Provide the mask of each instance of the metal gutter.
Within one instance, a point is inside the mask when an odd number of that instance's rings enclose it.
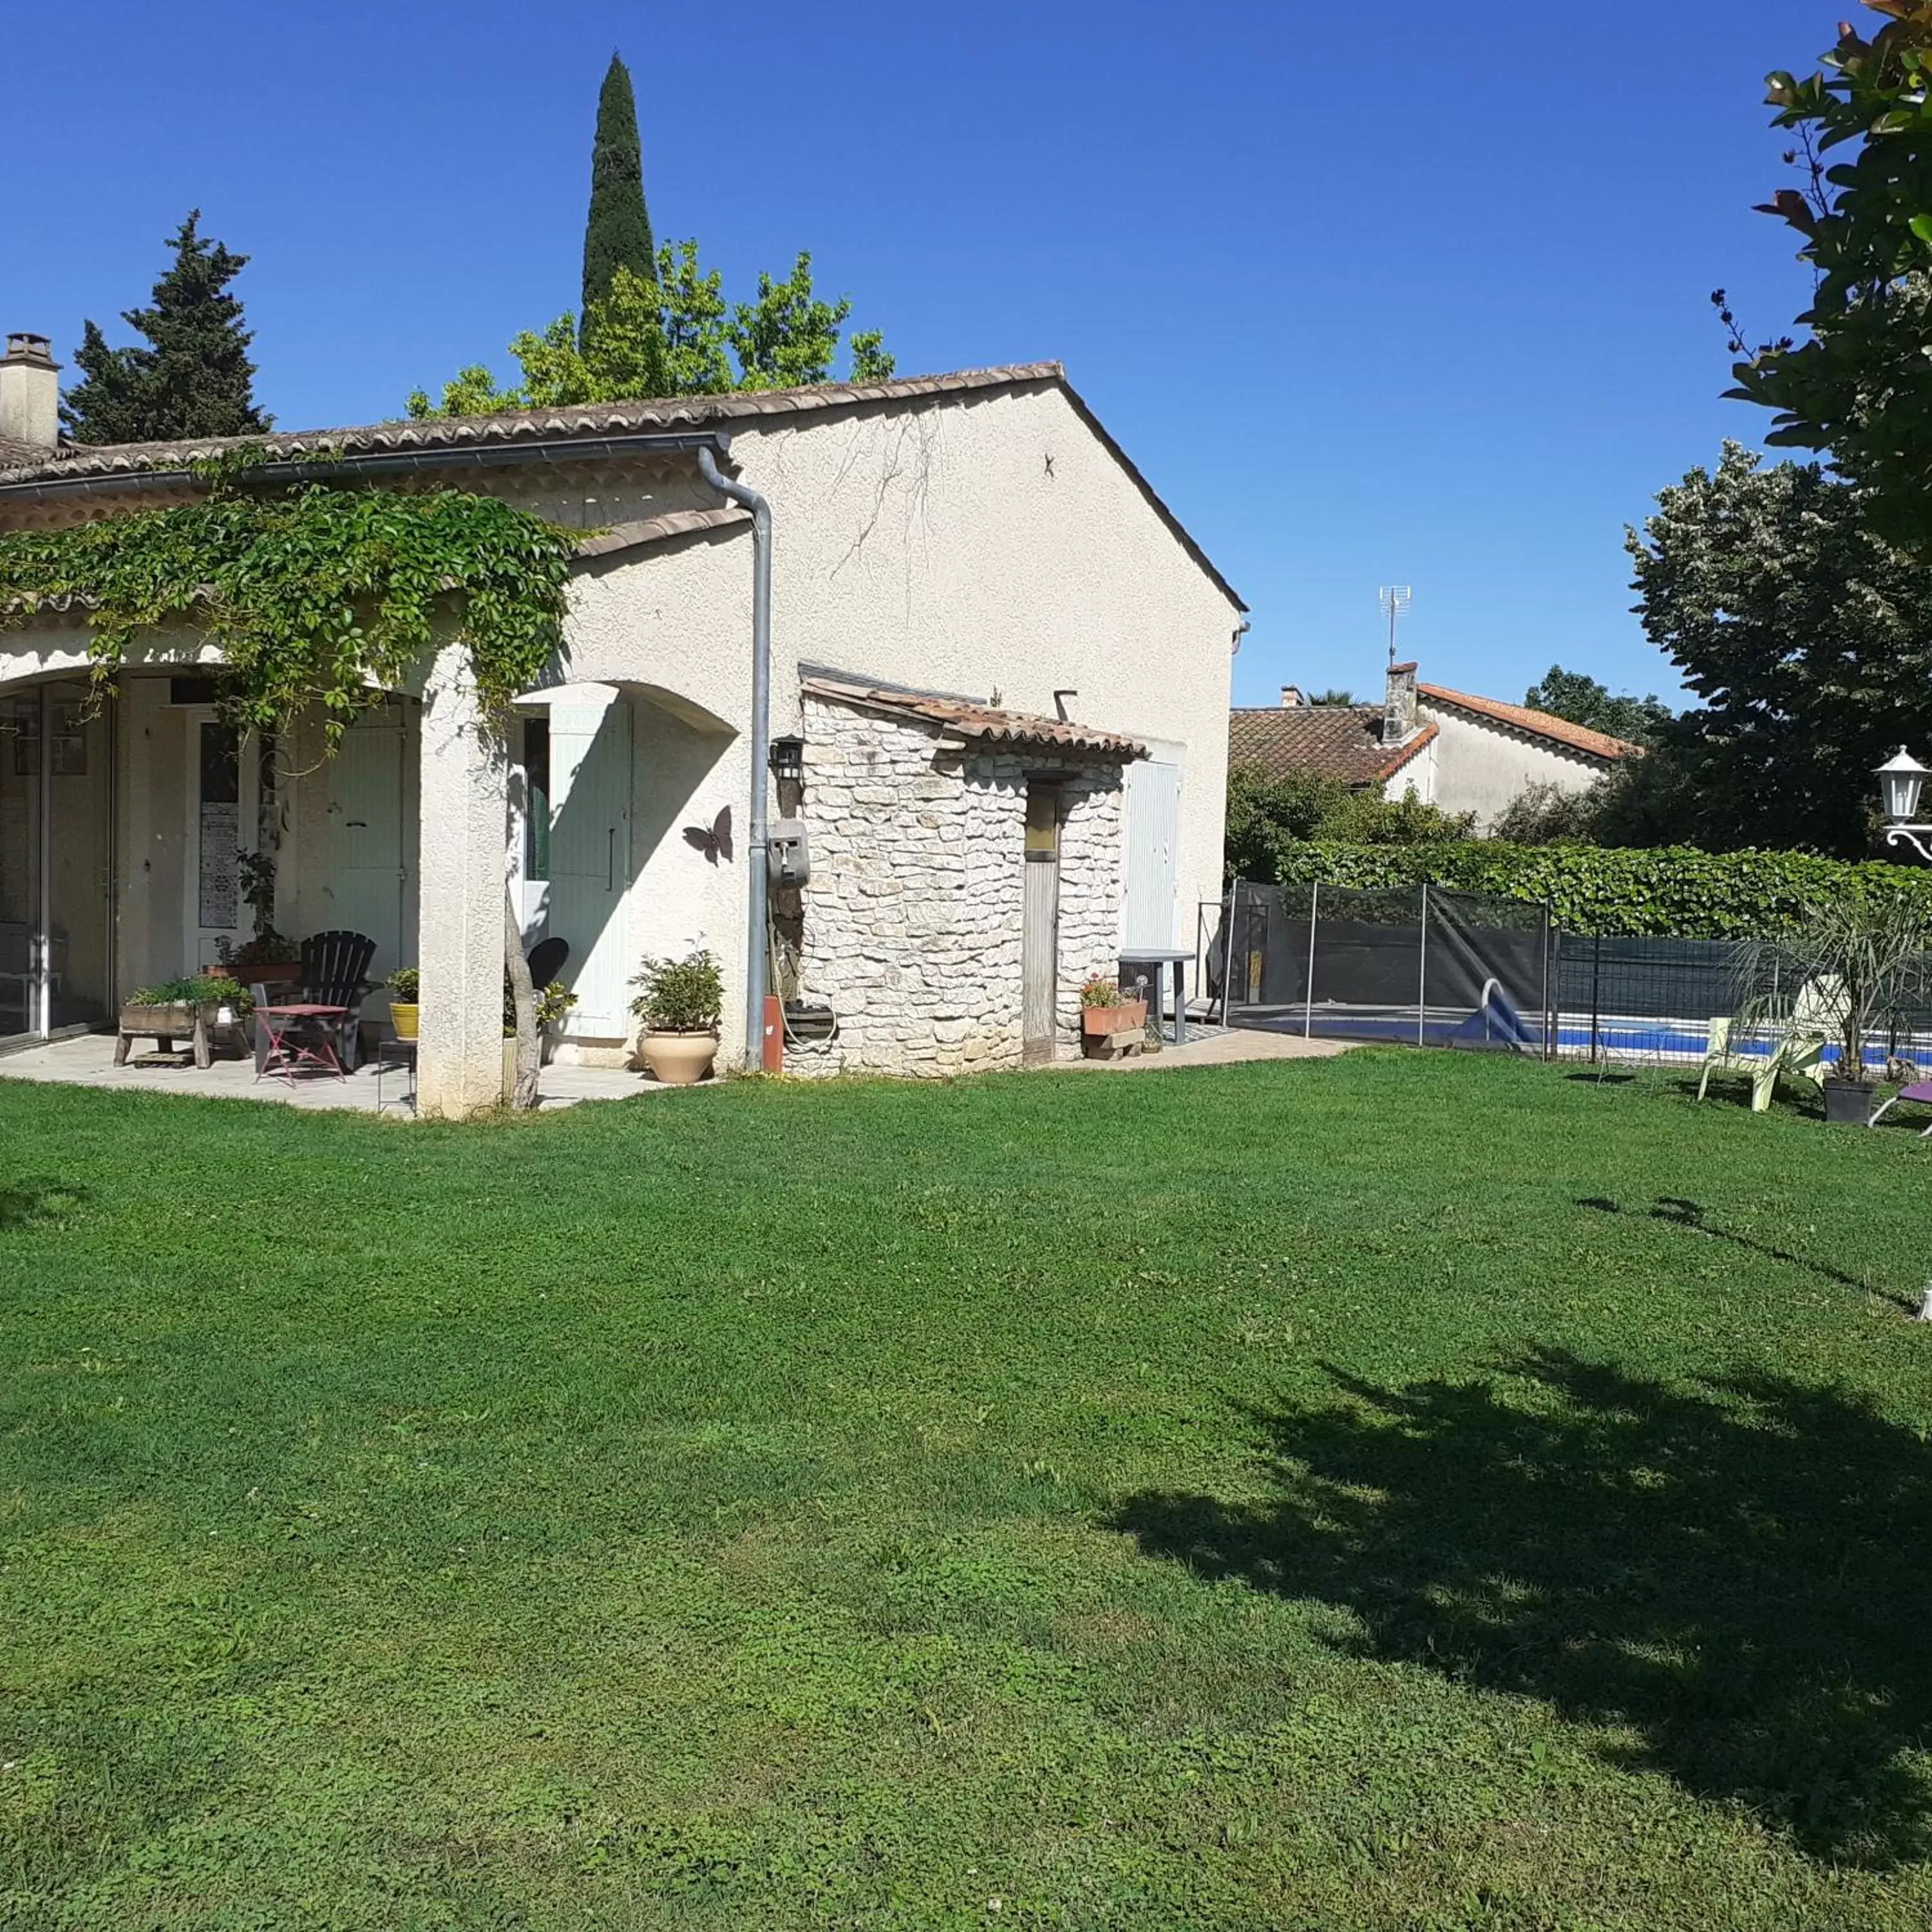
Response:
[[[754,488],[722,474],[708,445],[697,450],[698,467],[707,484],[752,514],[753,532],[752,679],[749,830],[746,856],[748,892],[746,1030],[746,1071],[755,1073],[764,1066],[764,1010],[767,975],[768,832],[767,805],[770,704],[772,514],[768,500]]]

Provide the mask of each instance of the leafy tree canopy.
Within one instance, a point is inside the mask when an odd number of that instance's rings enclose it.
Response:
[[[1308,701],[1312,706],[1352,707],[1358,701],[1352,692],[1344,688],[1330,688],[1310,694]]]
[[[1281,856],[1288,848],[1309,841],[1333,841],[1364,846],[1405,846],[1466,838],[1472,834],[1473,820],[1469,815],[1451,814],[1408,796],[1393,802],[1374,792],[1353,790],[1340,778],[1307,772],[1271,778],[1250,766],[1235,768],[1229,775],[1225,862],[1229,878],[1271,880],[1276,877]]]
[[[655,276],[657,254],[643,187],[640,146],[632,79],[622,58],[614,54],[601,89],[592,164],[592,184],[584,245],[580,313],[587,322],[596,305],[609,300],[620,268],[646,281]]]
[[[1568,721],[1630,742],[1646,744],[1673,714],[1654,694],[1640,698],[1628,694],[1613,694],[1598,679],[1552,664],[1543,678],[1526,693],[1525,704]]]
[[[175,259],[154,287],[152,307],[125,310],[122,319],[146,339],[146,346],[110,346],[97,323],[89,319],[74,361],[82,375],[63,402],[62,414],[68,434],[76,442],[99,444],[245,435],[268,430],[272,422],[254,406],[252,388],[254,373],[241,303],[227,289],[249,260],[199,232],[200,210],[195,210],[169,241]]]
[[[720,271],[701,269],[696,242],[688,241],[659,249],[655,282],[618,266],[607,299],[593,304],[581,332],[572,315],[562,316],[541,332],[524,332],[509,345],[522,380],[502,388],[485,365],[470,365],[445,386],[437,401],[419,389],[407,400],[410,416],[470,415],[510,409],[789,386],[826,381],[834,373],[850,299],[827,304],[814,294],[809,254],[802,253],[783,283],[761,273],[754,302],[730,304],[724,300]],[[847,341],[851,380],[870,382],[890,377],[895,365],[878,332],[859,332]]]
[[[1728,443],[1715,470],[1696,470],[1663,493],[1642,531],[1628,532],[1642,626],[1701,703],[1656,730],[1654,752],[1608,787],[1595,832],[1601,843],[1688,842],[1717,850],[1744,846],[1810,847],[1846,856],[1868,854],[1874,769],[1902,742],[1932,742],[1932,580],[1911,556],[1872,530],[1864,490],[1808,464],[1768,464],[1738,445]]]
[[[1846,23],[1818,70],[1800,79],[1786,71],[1769,76],[1776,125],[1796,132],[1801,144],[1788,158],[1802,167],[1804,186],[1782,188],[1762,210],[1783,219],[1803,238],[1799,253],[1816,276],[1813,303],[1798,320],[1809,333],[1748,349],[1720,290],[1715,300],[1732,332],[1738,395],[1778,412],[1771,442],[1828,453],[1840,472],[1867,488],[1866,514],[1922,553],[1932,541],[1932,0],[1863,0],[1886,23],[1868,38]]]

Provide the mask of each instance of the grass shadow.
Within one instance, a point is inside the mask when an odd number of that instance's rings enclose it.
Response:
[[[1112,1526],[1202,1577],[1346,1608],[1356,1620],[1346,1647],[1375,1659],[1406,1662],[1487,1690],[1535,1696],[1573,1720],[1606,1729],[1603,1755],[1762,1817],[1816,1860],[1882,1869],[1931,1853],[1932,1646],[1925,1642],[1923,1551],[1932,1534],[1932,1449],[1922,1437],[1844,1395],[1767,1376],[1676,1388],[1553,1350],[1534,1350],[1474,1381],[1376,1388],[1330,1367],[1334,1396],[1318,1404],[1247,1413],[1262,1438],[1262,1498],[1144,1492],[1122,1504]]]

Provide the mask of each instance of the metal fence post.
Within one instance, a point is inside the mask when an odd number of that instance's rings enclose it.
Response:
[[[1312,1038],[1312,985],[1316,953],[1316,938],[1318,911],[1319,878],[1312,881],[1310,907],[1310,933],[1304,988],[1304,1038]]]
[[[1592,1065],[1598,1064],[1599,1055],[1599,1010],[1601,934],[1593,935],[1591,1004],[1590,1058]]]
[[[1429,904],[1428,882],[1425,880],[1421,884],[1419,934],[1418,1045],[1426,1046],[1427,946],[1427,928]]]

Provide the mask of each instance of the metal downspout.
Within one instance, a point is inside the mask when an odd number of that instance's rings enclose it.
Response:
[[[753,538],[752,680],[750,820],[747,847],[748,899],[746,1029],[746,1071],[758,1072],[763,1066],[765,1000],[767,980],[766,944],[768,882],[767,766],[769,760],[770,696],[772,516],[769,501],[757,490],[722,473],[711,447],[700,445],[697,452],[698,466],[707,484],[752,513]]]

